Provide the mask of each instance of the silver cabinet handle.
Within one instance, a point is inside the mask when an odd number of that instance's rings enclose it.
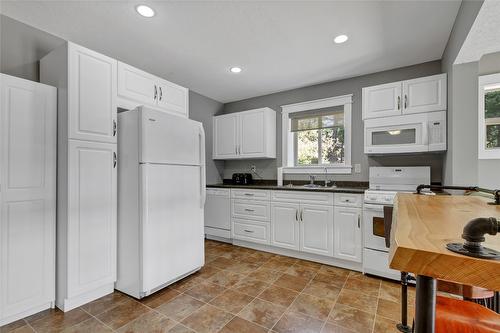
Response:
[[[254,210],[252,209],[245,208],[244,210],[248,212],[254,212]]]
[[[360,227],[360,214],[358,214],[358,218],[357,223],[359,229]]]
[[[296,209],[295,220],[298,221],[298,209]]]
[[[160,94],[159,95],[159,100],[162,101],[162,88],[160,85],[159,90]]]
[[[244,193],[245,196],[254,196],[254,194],[252,193]]]
[[[117,123],[115,119],[113,119],[113,137],[116,136],[117,130]]]
[[[238,147],[239,146],[235,145],[235,153],[237,156],[238,152]]]
[[[115,152],[113,152],[113,168],[116,168],[117,162],[117,153]]]
[[[402,97],[398,96],[397,101],[397,109],[400,110],[401,106],[401,98]]]
[[[154,85],[154,100],[158,99],[157,98],[157,87],[158,86]]]
[[[406,94],[405,93],[404,102],[404,107],[406,110],[408,102],[408,98]]]
[[[244,232],[251,233],[255,232],[250,230],[245,229]]]
[[[304,222],[303,221],[303,210],[301,210],[300,213],[300,221]]]

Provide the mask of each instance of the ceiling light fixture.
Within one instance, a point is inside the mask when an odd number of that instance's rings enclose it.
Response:
[[[242,68],[238,67],[231,67],[230,70],[232,73],[240,73],[242,70]]]
[[[335,43],[340,44],[346,42],[348,40],[348,36],[346,35],[339,35],[335,37],[334,40]]]
[[[146,5],[138,5],[137,7],[136,5],[136,10],[141,16],[149,18],[154,16],[155,14],[154,10],[150,7]]]

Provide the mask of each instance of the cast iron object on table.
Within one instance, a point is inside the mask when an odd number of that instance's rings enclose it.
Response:
[[[485,240],[484,234],[496,235],[500,230],[500,221],[493,217],[488,218],[477,218],[472,220],[464,227],[462,237],[466,241],[463,243],[448,243],[446,246],[448,250],[464,255],[486,259],[500,259],[500,252],[489,248],[483,247],[482,244]]]

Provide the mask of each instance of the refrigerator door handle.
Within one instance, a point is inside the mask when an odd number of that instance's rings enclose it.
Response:
[[[203,127],[200,124],[199,131],[199,142],[200,148],[199,146],[200,155],[199,159],[200,167],[200,191],[201,195],[200,208],[204,208],[205,203],[206,199],[206,179],[205,152],[205,135]]]

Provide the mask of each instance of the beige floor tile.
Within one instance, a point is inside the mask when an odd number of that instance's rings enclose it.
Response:
[[[28,322],[35,331],[43,333],[48,332],[60,332],[65,329],[80,323],[92,317],[81,309],[77,308],[77,309],[72,310],[65,313],[59,310],[51,310],[45,313],[45,315],[39,319]]]
[[[258,298],[277,304],[283,306],[288,307],[295,300],[299,293],[292,290],[279,287],[275,285],[272,285],[266,289],[260,294],[259,293]]]
[[[332,300],[333,301],[337,299],[340,292],[342,289],[334,285],[318,281],[313,280],[308,284],[302,292],[307,294]]]
[[[82,306],[80,307],[85,311],[89,313],[94,316],[95,316],[105,311],[109,310],[125,301],[130,301],[130,298],[124,294],[119,292],[114,292]]]
[[[239,317],[235,317],[228,323],[227,323],[219,333],[267,333],[268,331],[267,329],[260,326],[256,324],[246,320]]]
[[[401,303],[394,302],[383,299],[379,299],[377,310],[377,315],[382,316],[395,321],[401,321]],[[414,315],[414,306],[409,305],[407,309],[408,322],[412,322]]]
[[[63,330],[62,333],[109,333],[114,331],[110,328],[104,325],[96,319],[94,318],[90,318],[76,325],[70,327]]]
[[[254,299],[254,297],[231,290],[226,290],[225,292],[213,299],[213,300],[209,303],[221,309],[231,313],[236,314],[239,312]]]
[[[319,333],[323,326],[324,321],[313,318],[300,313],[289,312],[284,315],[272,329],[274,332],[283,333]]]
[[[204,302],[208,302],[224,292],[227,289],[222,286],[207,282],[204,282],[186,291],[185,294],[189,295],[194,298]]]
[[[290,311],[302,313],[306,315],[310,316],[323,321],[327,319],[329,314],[333,307],[334,301],[324,298],[320,298],[302,293],[298,296],[290,307]]]
[[[113,329],[117,329],[121,327],[149,311],[151,311],[150,309],[138,302],[134,301],[126,301],[109,310],[104,312],[96,317],[105,324]]]
[[[137,318],[119,329],[118,329],[117,333],[164,333],[177,324],[177,322],[167,318],[167,317],[156,312],[151,311]]]
[[[258,299],[254,299],[251,303],[244,308],[238,315],[240,317],[247,320],[270,329],[272,328],[282,315],[285,312],[286,308],[263,300]]]
[[[260,268],[246,276],[249,278],[262,281],[267,283],[271,283],[275,281],[282,275],[283,275],[283,272],[264,268]]]
[[[276,280],[273,284],[277,286],[293,290],[299,292],[303,290],[310,280],[308,279],[303,278],[287,274],[283,274],[281,277]]]
[[[317,273],[318,269],[306,267],[307,266],[303,266],[296,264],[295,264],[289,268],[285,273],[291,275],[300,277],[306,279],[312,279]]]
[[[399,333],[399,330],[395,326],[399,323],[396,321],[392,320],[378,316],[376,316],[375,321],[375,323],[373,333]]]
[[[246,276],[244,274],[240,274],[233,272],[225,270],[224,270],[217,273],[207,280],[207,281],[227,288],[235,285]]]
[[[342,289],[336,302],[346,305],[359,309],[363,311],[371,313],[375,313],[377,307],[377,303],[378,299],[375,297],[370,296],[354,291],[346,289]]]
[[[165,315],[169,318],[174,320],[179,321],[186,317],[199,308],[205,304],[200,301],[195,299],[190,296],[183,294],[160,306],[156,310]]]
[[[24,327],[28,327],[28,326],[27,322],[23,319],[22,319],[0,327],[0,333],[10,333],[23,328]]]
[[[254,297],[261,293],[261,292],[269,286],[269,284],[262,281],[245,278],[232,288],[234,290]]]
[[[181,322],[185,326],[190,328],[199,333],[213,333],[217,332],[225,326],[234,316],[234,315],[207,304],[197,310],[190,315]]]
[[[321,332],[322,333],[356,333],[356,332],[347,328],[340,326],[327,322],[324,326]]]
[[[372,331],[373,324],[374,318],[374,314],[368,313],[355,308],[336,303],[332,311],[328,320],[332,324],[347,328],[359,333],[368,333]]]
[[[345,283],[343,288],[353,290],[364,294],[370,296],[378,297],[380,289],[380,281],[370,281],[372,280],[364,281],[361,279],[353,277],[349,277]]]
[[[272,258],[261,266],[263,268],[274,270],[282,271],[283,272],[290,268],[293,264],[293,263],[286,261],[279,260],[278,258]]]
[[[347,280],[347,276],[335,275],[327,274],[319,272],[318,273],[313,279],[313,281],[316,281],[325,283],[333,285],[339,288],[343,288],[344,285]]]
[[[154,308],[155,308],[163,304],[180,295],[180,293],[174,289],[165,288],[153,294],[140,300],[139,301],[143,304],[149,307]]]
[[[178,324],[172,328],[168,330],[168,333],[196,333],[196,332],[189,328],[181,324]]]

